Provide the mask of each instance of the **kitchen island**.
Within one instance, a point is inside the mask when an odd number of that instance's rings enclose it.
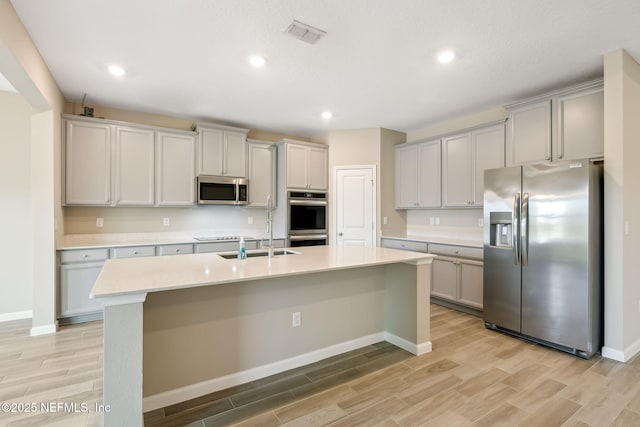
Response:
[[[226,259],[219,254],[199,254],[164,257],[107,260],[91,295],[104,303],[104,403],[110,409],[105,415],[105,425],[142,425],[142,411],[148,411],[297,367],[380,341],[385,340],[417,355],[431,351],[429,316],[430,265],[433,255],[378,248],[320,246],[295,248],[295,254],[249,258],[245,260]]]

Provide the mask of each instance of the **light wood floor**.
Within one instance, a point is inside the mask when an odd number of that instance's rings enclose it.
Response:
[[[485,329],[480,318],[432,305],[431,332],[434,352],[418,357],[408,357],[387,367],[353,379],[347,379],[330,389],[273,407],[239,422],[238,426],[410,426],[565,426],[569,427],[640,426],[640,358],[624,364],[594,356],[588,361]],[[38,402],[47,401],[86,402],[91,405],[102,400],[102,326],[100,322],[63,328],[56,336],[28,337],[29,321],[0,323],[0,402]],[[74,414],[9,414],[0,412],[0,425],[52,425],[67,426],[100,425],[101,417],[95,412]],[[191,425],[203,426],[218,425],[215,420],[206,418]]]

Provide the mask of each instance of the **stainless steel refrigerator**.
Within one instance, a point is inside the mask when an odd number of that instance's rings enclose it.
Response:
[[[603,284],[602,165],[585,160],[517,166],[485,171],[484,214],[484,320],[487,327],[509,333],[587,358],[600,350],[602,343],[602,310]]]

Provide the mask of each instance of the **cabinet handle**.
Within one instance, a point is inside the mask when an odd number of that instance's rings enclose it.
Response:
[[[133,254],[136,255],[138,254],[138,251],[134,251]]]
[[[551,160],[551,156],[547,156],[546,155],[545,160]]]
[[[180,252],[180,249],[176,249],[176,252]]]
[[[90,256],[88,254],[84,254],[83,256],[84,258],[88,258]]]
[[[563,155],[558,155],[558,159],[562,159],[563,157]]]

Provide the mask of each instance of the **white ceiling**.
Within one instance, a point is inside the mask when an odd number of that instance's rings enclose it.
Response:
[[[640,1],[636,0],[253,0],[55,0],[11,0],[67,100],[80,101],[86,92],[88,106],[92,104],[199,119],[213,120],[258,129],[308,136],[330,130],[381,127],[406,131],[487,108],[495,107],[544,91],[602,76],[604,54],[623,47],[640,60]],[[293,18],[328,32],[316,45],[308,45],[284,33]],[[455,50],[459,59],[444,66],[433,60],[437,52],[446,46]],[[122,78],[113,78],[105,69],[114,62],[123,66],[127,72]],[[259,52],[267,61],[262,70],[250,67],[248,58]],[[319,113],[330,109],[335,117],[328,122]]]

